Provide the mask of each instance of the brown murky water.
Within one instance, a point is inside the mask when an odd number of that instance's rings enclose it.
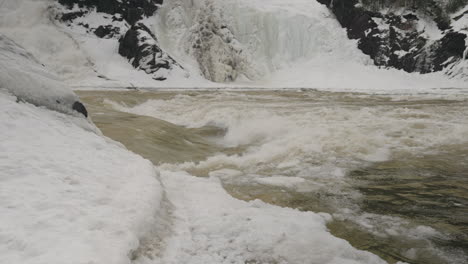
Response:
[[[409,263],[467,263],[468,249],[468,99],[461,97],[453,99],[430,96],[374,96],[359,94],[318,92],[314,91],[230,91],[201,91],[83,91],[78,93],[87,106],[93,120],[105,135],[124,144],[129,149],[152,161],[156,165],[169,170],[183,170],[200,177],[215,176],[221,179],[226,190],[236,198],[247,200],[258,199],[277,205],[332,214],[334,220],[329,225],[330,231],[336,236],[346,239],[355,247],[375,253],[392,264],[401,261]]]

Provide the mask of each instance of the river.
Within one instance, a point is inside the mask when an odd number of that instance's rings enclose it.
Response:
[[[306,211],[325,212],[334,217],[328,226],[331,233],[350,242],[354,247],[375,253],[390,263],[401,261],[409,263],[467,263],[468,255],[468,95],[372,95],[356,93],[319,92],[314,90],[248,91],[211,90],[207,91],[172,90],[160,91],[81,91],[77,92],[88,108],[92,119],[105,135],[124,144],[127,148],[145,157],[164,170],[185,171],[198,177],[218,177],[229,194],[238,199],[247,200],[259,199],[272,204]]]

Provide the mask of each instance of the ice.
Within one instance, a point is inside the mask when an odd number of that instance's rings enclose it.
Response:
[[[256,69],[257,74],[247,74],[248,78],[240,71],[238,80],[229,84],[220,84],[221,87],[290,88],[311,88],[340,91],[377,92],[426,92],[436,88],[467,88],[466,81],[457,79],[450,80],[441,73],[424,75],[407,73],[403,71],[380,69],[373,65],[369,57],[363,54],[357,47],[356,41],[348,39],[345,31],[326,7],[314,1],[297,0],[285,2],[256,0],[252,1],[241,0],[233,1],[178,0],[165,3],[159,13],[155,27],[163,49],[168,50],[181,63],[195,69],[199,67],[197,61],[186,52],[184,47],[192,45],[191,29],[201,23],[198,15],[208,2],[214,2],[214,12],[220,13],[217,17],[221,19],[233,35],[233,39],[239,42],[239,47],[250,67]],[[427,23],[427,33],[436,35],[432,24]],[[455,70],[453,76],[464,69],[463,64]],[[196,82],[197,87],[210,87],[210,85]],[[214,57],[217,53],[221,50],[210,50]]]
[[[51,11],[50,6],[56,1],[52,0],[38,0],[34,1],[26,0],[5,0],[0,6],[0,32],[26,49],[45,65],[63,79],[70,83],[75,83],[86,77],[95,75],[88,56],[81,48],[80,44],[67,33],[55,25],[54,15]]]
[[[0,93],[0,247],[1,263],[117,263],[130,263],[131,252],[136,250],[140,245],[139,240],[144,237],[155,223],[162,193],[155,169],[150,162],[128,151],[120,145],[95,133],[93,126],[81,117],[75,117],[41,108],[25,103],[17,103],[15,97]]]
[[[167,1],[157,16],[144,20],[158,33],[162,46],[191,72],[190,78],[181,72],[171,72],[166,82],[155,82],[149,75],[135,69],[117,53],[117,42],[92,36],[57,24],[52,7],[54,0],[7,0],[0,3],[0,181],[0,254],[4,263],[189,263],[243,263],[250,261],[285,263],[384,263],[377,256],[355,249],[345,241],[332,236],[325,227],[330,215],[276,207],[259,201],[247,202],[234,199],[223,190],[218,178],[245,175],[265,184],[292,188],[312,181],[332,185],[345,174],[345,165],[356,161],[367,162],[387,159],[396,148],[417,152],[440,144],[465,142],[467,132],[463,116],[436,110],[431,121],[405,115],[405,109],[332,109],[322,106],[306,113],[294,112],[289,116],[276,112],[281,106],[242,105],[215,98],[215,106],[183,96],[167,101],[150,101],[132,108],[116,105],[125,111],[159,117],[188,127],[200,127],[210,123],[228,128],[228,134],[218,143],[228,146],[252,145],[242,156],[218,154],[202,162],[163,166],[162,185],[155,169],[150,162],[126,150],[123,146],[104,137],[90,121],[70,110],[77,97],[62,80],[76,88],[175,87],[205,88],[209,87],[240,88],[304,88],[391,93],[448,91],[428,88],[466,88],[466,82],[448,79],[440,74],[424,76],[377,69],[356,47],[326,8],[314,1],[244,0],[215,2],[222,43],[205,56],[217,59],[225,65],[242,65],[237,68],[222,67],[215,80],[226,80],[225,76],[238,77],[234,83],[216,84],[203,79],[197,60],[185,48],[198,38],[190,38],[190,30],[197,26],[197,16],[206,4],[200,0]],[[280,175],[259,178],[256,170],[268,169],[265,164],[276,165],[286,174],[298,175],[293,178]],[[208,178],[196,178],[180,170],[217,168]],[[102,23],[100,14],[92,13],[89,18],[92,23]],[[361,222],[374,228],[372,217]],[[403,232],[390,225],[387,233]],[[163,208],[169,208],[172,218],[167,217]],[[351,138],[347,145],[337,138]],[[306,168],[300,164],[321,163]],[[421,130],[411,127],[422,122]],[[429,234],[431,230],[417,230]],[[299,153],[308,153],[297,159]]]
[[[174,206],[175,227],[176,233],[167,243],[167,252],[160,257],[152,259],[146,258],[140,258],[136,263],[178,263],[285,263],[293,264],[306,263],[334,263],[338,264],[365,263],[386,263],[373,254],[355,249],[346,241],[332,236],[326,229],[326,222],[331,219],[329,215],[309,212],[301,212],[297,210],[269,205],[258,200],[250,202],[241,201],[233,198],[226,193],[216,178],[204,179],[191,176],[183,172],[172,172],[162,171],[163,183]]]
[[[49,72],[28,52],[10,39],[0,34],[0,87],[8,91],[19,99],[36,105],[48,107],[48,108],[66,113],[73,113],[73,104],[79,100],[77,96],[64,84],[59,81],[58,78]]]
[[[152,233],[163,215],[161,209],[162,191],[157,172],[151,163],[125,149],[122,145],[104,137],[91,121],[71,109],[78,98],[69,87],[48,71],[28,52],[4,36],[0,35],[0,247],[1,263],[52,263],[129,263],[147,235],[159,235]]]
[[[243,0],[231,1],[224,0],[207,1],[215,6],[216,13],[211,16],[221,21],[214,23],[226,28],[220,30],[221,39],[232,39],[232,46],[222,44],[213,46],[202,57],[214,62],[216,80],[237,80],[229,83],[214,83],[205,79],[194,55],[187,50],[197,38],[190,37],[199,23],[198,16],[206,6],[205,0],[189,0],[166,1],[154,17],[145,18],[143,22],[155,31],[163,50],[167,52],[189,72],[175,70],[168,73],[167,80],[163,82],[153,80],[151,76],[134,68],[118,54],[118,44],[116,39],[100,39],[76,27],[68,27],[55,20],[56,7],[53,0],[18,1],[4,1],[0,8],[0,32],[28,50],[46,66],[75,88],[83,89],[136,87],[163,88],[307,88],[370,92],[407,91],[425,92],[435,88],[467,88],[466,81],[455,79],[449,80],[444,74],[432,74],[425,76],[417,74],[408,74],[402,71],[377,69],[369,59],[358,50],[356,42],[347,38],[345,30],[340,27],[329,10],[314,1],[296,0],[287,2],[258,0],[250,1]],[[87,22],[92,26],[111,21],[100,13],[92,12],[78,22]],[[451,76],[465,75],[466,65],[463,61],[449,71]],[[464,19],[460,19],[459,27],[463,27]]]

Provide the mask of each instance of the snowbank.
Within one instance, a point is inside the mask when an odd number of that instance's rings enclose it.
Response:
[[[269,205],[259,201],[246,202],[235,199],[225,192],[217,178],[204,179],[191,176],[183,172],[172,172],[162,171],[162,177],[164,185],[167,189],[168,197],[174,205],[175,229],[175,234],[167,243],[167,250],[161,258],[152,260],[143,258],[139,259],[136,263],[160,263],[171,264],[188,263],[192,264],[213,263],[270,263],[293,264],[314,263],[333,264],[386,263],[373,254],[355,249],[346,241],[332,236],[326,229],[326,223],[331,217],[326,214],[318,214],[310,212],[302,212],[292,209]]]
[[[0,88],[4,88],[12,94],[18,97],[18,100],[25,101],[40,106],[45,106],[51,109],[70,114],[74,113],[73,109],[76,108],[76,104],[80,104],[79,99],[73,92],[57,79],[57,77],[47,71],[31,54],[11,40],[0,34]],[[81,111],[86,115],[86,111]]]
[[[84,77],[89,78],[96,75],[93,67],[93,63],[86,52],[81,48],[81,44],[74,39],[70,34],[57,27],[53,11],[50,7],[57,0],[37,0],[33,1],[27,0],[7,0],[0,3],[0,33],[13,40],[31,53],[49,69],[65,80],[69,83],[79,83]]]
[[[63,83],[47,71],[27,52],[12,41],[0,34],[0,249],[1,263],[61,263],[129,263],[133,253],[138,249],[141,240],[151,232],[157,217],[162,194],[162,190],[153,165],[148,161],[126,150],[123,146],[104,137],[91,122],[72,109],[79,98]]]
[[[0,253],[3,263],[61,263],[130,263],[131,252],[138,248],[139,242],[154,222],[161,197],[161,187],[156,177],[156,173],[151,163],[126,150],[121,146],[93,132],[93,127],[83,117],[74,117],[44,109],[25,103],[17,103],[15,97],[0,93],[0,233]]]

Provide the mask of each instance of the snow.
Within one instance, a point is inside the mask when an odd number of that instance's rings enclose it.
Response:
[[[0,227],[0,254],[4,263],[129,263],[129,254],[139,247],[139,238],[143,237],[155,220],[158,204],[161,199],[161,189],[155,170],[150,162],[124,149],[121,145],[107,139],[95,132],[94,126],[81,117],[74,117],[41,108],[25,103],[17,103],[15,97],[0,93],[0,100]]]
[[[4,88],[12,94],[16,96],[20,99],[36,105],[45,106],[49,108],[67,113],[73,113],[72,107],[74,102],[79,101],[77,96],[69,89],[64,88],[62,83],[56,79],[58,78],[50,73],[29,53],[10,39],[0,34],[0,88]]]
[[[126,59],[118,55],[118,44],[116,39],[101,39],[76,27],[69,27],[54,21],[53,0],[32,0],[4,1],[0,8],[0,32],[22,45],[50,69],[57,73],[66,83],[77,89],[95,89],[136,87],[157,88],[307,88],[330,90],[379,93],[397,90],[403,92],[431,92],[433,88],[467,88],[466,81],[455,78],[450,80],[444,75],[439,73],[430,75],[408,74],[402,71],[379,69],[372,65],[370,59],[358,50],[356,42],[347,38],[345,30],[341,28],[329,10],[314,1],[296,0],[285,3],[281,1],[247,0],[228,1],[188,0],[167,1],[154,17],[146,18],[143,22],[155,31],[163,50],[167,52],[189,72],[175,70],[168,73],[167,81],[154,81],[152,76],[133,68]],[[242,59],[233,57],[231,61],[238,61],[239,71],[232,75],[230,67],[219,67],[229,72],[225,76],[239,76],[235,82],[227,83],[214,83],[203,78],[198,63],[192,55],[188,54],[186,48],[194,38],[189,37],[192,28],[198,25],[197,16],[204,7],[206,1],[214,3],[216,15],[232,34],[232,38],[240,43],[235,48],[242,50]],[[92,12],[84,19],[93,26],[110,21],[104,14]],[[222,61],[230,60],[223,51],[226,47],[221,44],[220,49],[210,49],[213,58],[218,58]],[[464,71],[464,64],[453,70],[452,76]]]
[[[45,69],[32,55],[4,36],[0,35],[0,249],[1,263],[62,263],[128,263],[145,237],[152,234],[155,224],[161,215],[160,206],[162,191],[157,172],[151,163],[125,149],[122,145],[104,137],[90,120],[73,111],[71,106],[78,98],[68,87]]]
[[[8,0],[0,2],[0,33],[13,40],[31,53],[45,65],[62,78],[71,82],[77,82],[86,76],[91,76],[95,75],[89,58],[85,52],[81,48],[79,43],[68,34],[57,27],[53,19],[53,15],[49,7],[55,0],[38,0],[34,1],[26,0]]]
[[[135,69],[117,53],[116,40],[101,39],[75,29],[57,25],[53,17],[52,0],[0,1],[0,153],[0,254],[4,263],[132,263],[243,263],[250,261],[285,263],[384,263],[377,256],[354,248],[347,242],[331,235],[325,226],[331,215],[296,210],[269,205],[259,201],[247,202],[234,199],[224,191],[215,172],[208,178],[197,178],[180,171],[162,171],[162,178],[150,162],[126,150],[123,146],[104,137],[91,121],[71,110],[71,104],[79,99],[67,86],[96,89],[131,87],[240,88],[312,88],[334,90],[377,92],[436,92],[443,88],[466,88],[466,83],[458,80],[448,80],[442,75],[423,76],[392,70],[380,70],[370,64],[369,59],[358,51],[355,42],[347,39],[346,34],[325,7],[309,0],[257,0],[217,1],[218,9],[230,10],[219,15],[241,47],[248,58],[244,60],[261,73],[257,79],[246,73],[233,83],[217,84],[203,79],[194,59],[182,48],[204,2],[200,0],[172,1],[161,10],[162,15],[144,20],[161,35],[161,45],[192,73],[189,77],[182,71],[169,73],[169,81],[157,82],[144,72]],[[304,149],[306,153],[320,154],[323,146],[290,140],[288,146],[283,143],[292,137],[303,139],[314,134],[332,147],[326,138],[343,135],[313,127],[298,135],[291,133],[298,124],[283,117],[273,117],[265,121],[264,116],[256,117],[240,124],[240,130],[230,130],[225,144],[236,146],[268,135],[270,142],[242,157],[220,155],[197,165],[187,164],[183,166],[206,166],[224,159],[233,164],[255,163],[258,157],[274,160],[280,150]],[[377,134],[374,138],[367,155],[359,158],[371,160],[387,158],[386,145],[390,136]],[[291,187],[304,183],[304,178],[276,176],[257,180],[264,184]],[[467,133],[459,125],[450,123],[444,131],[453,131],[456,140]],[[292,126],[274,125],[257,130],[262,121],[271,124],[278,120]],[[92,13],[90,18],[95,25],[106,22],[100,14]],[[422,131],[420,141],[431,142],[432,138]],[[365,132],[355,136],[361,141],[369,142]],[[218,174],[237,175],[240,171],[231,169]],[[336,177],[343,176],[339,168],[330,167]],[[192,121],[203,125],[210,115]],[[297,161],[287,160],[279,164],[285,168]],[[352,143],[345,151],[359,154]],[[168,207],[172,218],[165,214]],[[239,120],[226,119],[233,124]],[[310,124],[309,115],[303,118]],[[253,109],[261,115],[267,113]],[[362,114],[372,116],[362,109]]]
[[[175,172],[161,171],[162,179],[167,191],[168,197],[174,206],[173,216],[175,220],[174,226],[175,234],[167,241],[167,251],[159,258],[152,259],[146,258],[139,258],[136,263],[190,263],[194,264],[201,263],[324,263],[348,264],[355,263],[386,263],[375,255],[354,249],[348,242],[332,236],[326,229],[325,223],[330,220],[330,215],[307,212],[301,212],[297,210],[269,205],[257,200],[250,202],[241,201],[233,198],[226,193],[217,178],[199,178],[191,176],[183,172]]]
[[[282,1],[244,0],[230,1],[220,0],[214,2],[214,12],[219,12],[218,17],[224,18],[224,23],[230,28],[234,38],[240,42],[243,52],[249,56],[250,68],[257,68],[259,78],[238,78],[235,82],[218,84],[217,87],[230,88],[311,88],[323,90],[381,93],[396,92],[432,92],[434,88],[467,88],[466,80],[450,79],[440,73],[425,75],[407,73],[403,71],[380,69],[374,66],[370,59],[358,50],[356,42],[347,38],[346,33],[326,7],[314,1],[294,0],[286,3]],[[184,52],[184,48],[190,39],[191,28],[201,22],[196,19],[198,14],[208,0],[178,0],[165,3],[157,16],[157,22],[154,27],[163,49],[167,50],[184,66],[188,65],[192,68],[198,68],[196,61]],[[191,87],[213,87],[212,83],[194,81]],[[436,35],[441,33],[432,30],[434,25],[427,22],[426,34]],[[167,87],[173,87],[169,82]],[[184,84],[176,87],[186,87]]]

